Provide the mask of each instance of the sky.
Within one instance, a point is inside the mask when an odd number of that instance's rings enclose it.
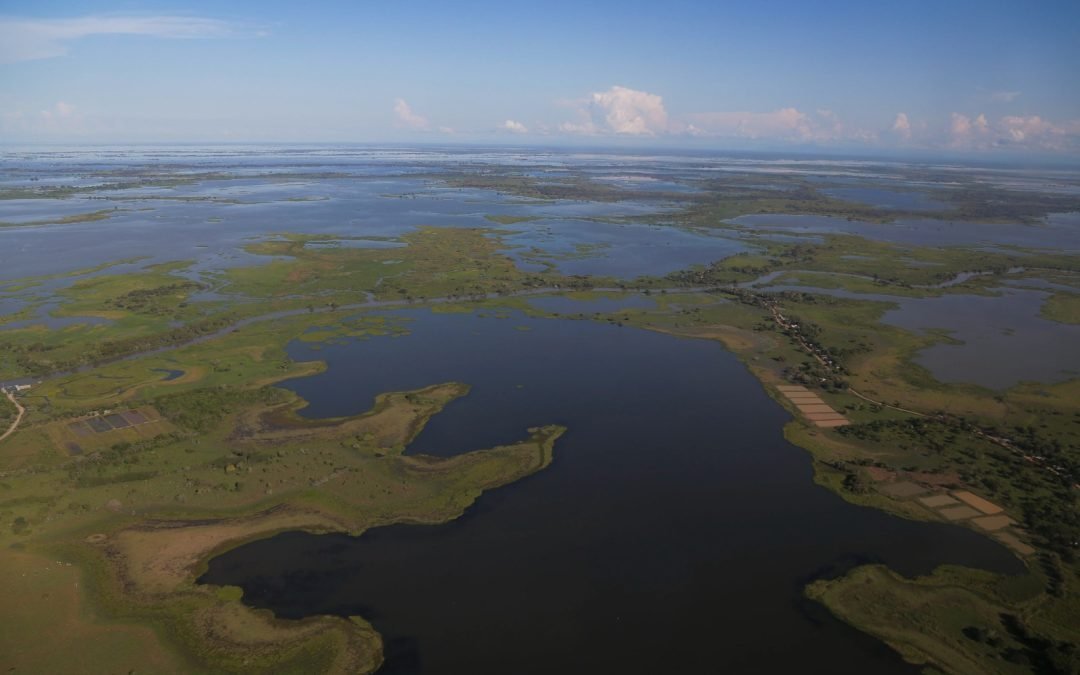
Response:
[[[0,0],[0,143],[313,142],[475,142],[537,144],[645,144],[711,148],[810,148],[878,151],[933,150],[974,153],[1043,153],[1080,157],[1080,1],[891,2],[715,1],[440,2],[412,1],[205,2]]]

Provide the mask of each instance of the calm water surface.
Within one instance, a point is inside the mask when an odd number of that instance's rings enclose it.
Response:
[[[897,210],[922,211],[941,211],[948,210],[949,205],[923,192],[894,190],[890,189],[873,187],[846,187],[842,188],[820,190],[825,194],[838,199],[862,203],[877,208]]]
[[[1009,286],[991,289],[996,295],[953,294],[936,297],[912,298],[796,284],[778,284],[765,286],[761,290],[772,292],[797,291],[856,300],[886,302],[896,306],[883,314],[881,321],[919,334],[943,330],[953,340],[940,342],[918,352],[913,360],[942,382],[975,384],[997,390],[1003,390],[1023,382],[1058,382],[1080,376],[1080,326],[1050,320],[1040,316],[1041,309],[1049,294],[1041,289],[1075,291],[1073,287],[1038,280],[1024,279],[1004,282]],[[953,284],[945,283],[937,286],[946,287]]]
[[[303,413],[316,418],[361,412],[378,393],[460,379],[474,389],[434,418],[408,451],[443,456],[524,438],[528,426],[558,422],[568,427],[549,469],[483,496],[462,518],[444,525],[379,527],[359,537],[289,533],[243,546],[212,561],[202,582],[241,585],[246,602],[292,619],[315,614],[361,615],[371,620],[386,639],[387,673],[677,673],[716,672],[916,673],[877,641],[844,626],[800,595],[807,580],[878,560],[909,576],[948,562],[1018,573],[1022,566],[1008,551],[990,540],[960,527],[910,522],[849,504],[813,484],[808,456],[783,440],[781,427],[789,418],[736,359],[717,344],[593,322],[435,314],[412,309],[388,314],[408,320],[411,335],[322,345],[318,352],[302,342],[289,346],[293,359],[326,359],[328,371],[287,384],[312,403]]]
[[[1074,214],[1051,214],[1041,225],[1027,225],[1020,223],[977,223],[929,219],[899,219],[890,223],[875,223],[830,216],[783,214],[755,214],[736,217],[730,222],[750,228],[772,229],[800,233],[847,233],[885,242],[921,246],[1009,246],[1060,251],[1080,251],[1080,219]]]
[[[1080,376],[1080,326],[1052,321],[1039,315],[1048,293],[1038,290],[999,287],[997,296],[949,295],[933,298],[897,300],[899,307],[885,314],[881,321],[919,332],[934,329],[944,330],[963,344],[939,343],[919,352],[914,360],[928,369],[936,379],[946,382],[966,382],[1000,390],[1025,381],[1058,382]]]

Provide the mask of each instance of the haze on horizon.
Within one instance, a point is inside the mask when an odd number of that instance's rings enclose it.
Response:
[[[68,1],[49,3],[9,0],[0,11],[0,141],[6,144],[130,142],[375,142],[585,144],[651,143],[693,148],[808,149],[872,152],[1016,153],[1080,158],[1080,4],[1073,2],[1014,3],[970,2],[891,4],[855,2],[805,3],[782,1],[737,4],[688,2],[537,3],[523,7],[493,2],[417,3],[143,2]]]

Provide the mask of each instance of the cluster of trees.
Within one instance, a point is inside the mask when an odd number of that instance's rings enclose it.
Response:
[[[836,431],[844,436],[870,443],[890,442],[900,447],[917,447],[937,455],[944,455],[952,466],[963,466],[960,474],[966,483],[979,486],[999,499],[1018,504],[1026,528],[1041,550],[1051,552],[1067,564],[1076,564],[1080,538],[1080,514],[1071,481],[986,442],[980,445],[977,441],[961,444],[959,434],[964,429],[976,429],[968,423],[950,418],[910,418],[891,420],[881,420],[839,427]],[[1053,441],[1039,440],[1038,431],[1028,427],[1016,439],[1017,444],[1030,442],[1053,447]]]
[[[24,344],[8,341],[0,343],[0,353],[5,353],[11,357],[20,372],[36,377],[41,377],[52,373],[70,371],[83,366],[115,360],[134,354],[146,352],[165,347],[185,343],[221,330],[234,322],[235,317],[229,314],[223,314],[207,318],[151,335],[107,340],[97,344],[87,344],[73,356],[58,357],[56,351],[72,346],[67,344],[48,345],[41,342]]]
[[[1080,671],[1080,647],[1074,642],[1059,641],[1039,635],[1031,629],[1018,615],[1003,612],[1000,616],[1002,626],[1014,640],[1022,645],[1022,649],[1006,648],[1001,655],[1005,660],[1030,667],[1033,672],[1039,675],[1072,675]]]
[[[17,411],[6,396],[0,395],[0,432],[4,431],[7,427],[15,418],[17,414]]]
[[[1077,551],[1080,546],[1080,513],[1077,508],[1076,500],[1072,493],[1072,488],[1062,487],[1054,491],[1049,499],[1044,495],[1029,497],[1022,500],[1024,523],[1029,532],[1043,548],[1057,554],[1066,564],[1075,564],[1077,560]]]
[[[1080,457],[1075,456],[1056,438],[1045,438],[1035,426],[1012,426],[1009,436],[1011,441],[1028,454],[1050,461],[1064,471],[1067,475],[1067,480],[1071,480],[1080,474]]]
[[[113,444],[110,448],[98,451],[86,457],[85,461],[75,462],[68,465],[67,470],[68,479],[80,488],[149,479],[157,475],[155,471],[138,471],[128,468],[140,464],[142,453],[161,447],[178,440],[179,436],[175,432],[133,442],[123,441]],[[123,471],[117,472],[118,467]]]
[[[189,430],[201,433],[210,430],[234,410],[258,403],[275,402],[285,395],[283,391],[267,387],[255,389],[243,389],[221,386],[204,388],[162,396],[155,400],[155,405],[159,411],[175,424]]]
[[[189,280],[185,280],[149,289],[136,289],[108,301],[109,306],[132,312],[154,315],[162,315],[173,311],[173,304],[165,301],[170,298],[185,297],[189,294],[204,289],[205,285]]]
[[[754,265],[744,265],[740,266],[725,264],[721,261],[712,263],[706,267],[678,271],[670,273],[663,278],[674,286],[679,287],[733,285],[745,280],[754,279],[769,273],[772,269],[768,266]]]

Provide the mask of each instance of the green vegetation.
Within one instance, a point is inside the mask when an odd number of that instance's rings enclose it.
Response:
[[[549,316],[521,296],[544,289],[584,300],[647,293],[653,303],[617,311],[562,313],[563,319],[596,320],[722,342],[741,357],[774,397],[795,415],[784,434],[812,454],[816,480],[849,501],[915,519],[940,520],[941,514],[889,489],[905,482],[934,494],[962,488],[1002,506],[1029,574],[1013,580],[971,570],[948,569],[911,581],[878,567],[859,567],[843,578],[816,582],[806,592],[844,620],[888,642],[910,660],[953,673],[1069,672],[1075,665],[1080,603],[1076,477],[1080,471],[1080,378],[1052,385],[1024,384],[1003,392],[937,382],[911,357],[948,336],[914,334],[880,323],[891,302],[836,298],[811,292],[770,292],[778,284],[910,298],[959,293],[995,294],[1003,279],[1038,279],[1076,287],[1080,265],[1074,256],[1035,251],[898,246],[841,234],[775,242],[722,221],[743,213],[804,213],[882,221],[914,215],[827,198],[811,183],[789,176],[737,175],[695,182],[700,192],[670,193],[617,187],[578,175],[543,181],[505,169],[432,175],[453,187],[494,189],[528,199],[650,200],[682,203],[669,225],[726,230],[751,242],[751,251],[662,277],[626,281],[558,275],[554,260],[594,256],[599,245],[583,244],[562,255],[536,248],[522,257],[546,268],[539,274],[523,273],[507,255],[498,229],[421,228],[401,237],[397,248],[356,248],[326,234],[284,234],[246,246],[265,263],[196,275],[190,260],[145,266],[129,274],[112,274],[108,266],[9,282],[0,293],[31,293],[30,307],[58,300],[55,316],[103,319],[51,331],[44,325],[4,330],[0,338],[0,379],[52,376],[20,396],[28,411],[17,432],[0,443],[0,553],[4,568],[28,576],[0,580],[0,588],[20,609],[0,625],[0,653],[13,653],[22,670],[56,670],[83,652],[110,669],[370,672],[381,660],[380,638],[362,618],[278,622],[245,607],[236,588],[204,588],[193,583],[210,555],[286,529],[355,532],[394,522],[441,522],[459,515],[480,493],[546,467],[562,428],[537,426],[516,443],[443,459],[405,455],[404,449],[432,416],[469,389],[459,382],[381,395],[370,412],[350,418],[311,421],[296,414],[305,403],[274,383],[320,371],[323,363],[293,363],[284,350],[289,340],[328,344],[340,339],[405,333],[409,323],[370,315],[364,308],[425,304],[438,311],[484,311]],[[971,182],[948,198],[947,217],[980,221],[1016,217],[1034,223],[1047,212],[1080,209],[1072,197],[1033,195],[991,209],[987,187]],[[812,426],[774,387],[803,383],[853,424],[835,429]],[[107,190],[228,180],[229,174],[174,175],[149,171],[109,175]],[[1079,294],[1059,291],[1041,309],[1049,319],[1077,323]],[[63,187],[0,192],[0,198],[60,197],[78,193]],[[63,636],[54,652],[20,650],[30,634]],[[118,410],[142,422],[113,430],[103,421]],[[14,407],[0,398],[0,430],[14,418]],[[495,214],[488,221],[512,226],[532,218]],[[932,182],[933,171],[899,176]],[[208,289],[219,299],[194,300]],[[33,294],[55,280],[61,288]],[[768,276],[759,287],[738,286]]]
[[[245,320],[277,311],[314,311],[376,300],[405,303],[433,298],[465,298],[509,293],[557,284],[570,287],[584,283],[552,274],[536,275],[521,273],[510,258],[500,253],[500,243],[485,230],[425,228],[404,237],[405,248],[385,249],[307,247],[307,243],[327,241],[324,235],[290,235],[249,245],[249,252],[272,257],[265,265],[233,268],[201,284],[180,276],[191,264],[183,261],[148,266],[133,274],[86,276],[60,292],[59,316],[88,316],[109,319],[107,324],[81,324],[56,332],[37,326],[5,331],[0,338],[0,378],[41,376],[204,338]],[[207,283],[211,283],[234,301],[191,302],[189,297]]]
[[[1080,324],[1080,294],[1072,293],[1054,293],[1044,304],[1041,310],[1042,315],[1046,318],[1064,323]]]
[[[485,215],[485,219],[498,224],[505,225],[511,225],[536,220],[536,217],[530,216],[495,215]]]
[[[1041,586],[1036,575],[1011,580],[964,568],[939,568],[933,575],[913,580],[906,579],[881,566],[864,566],[837,580],[813,582],[807,589],[808,596],[826,605],[835,615],[887,642],[910,662],[932,666],[947,672],[973,675],[1023,673],[1069,674],[1080,670],[1080,652],[1075,644],[1076,610],[1067,608],[1063,600],[1032,604]]]
[[[5,396],[0,396],[0,433],[5,432],[17,415],[17,411],[13,403]]]

